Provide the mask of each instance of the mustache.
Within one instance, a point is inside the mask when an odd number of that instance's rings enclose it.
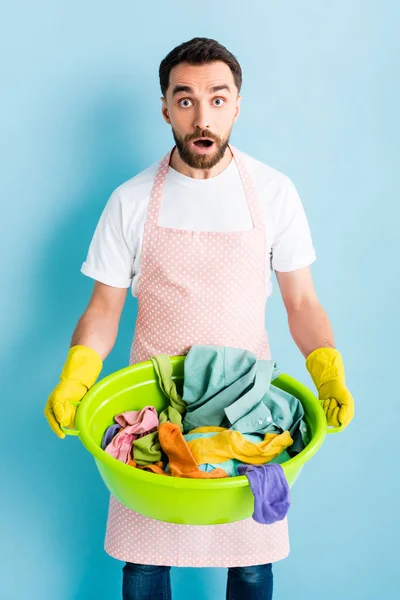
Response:
[[[185,136],[185,142],[189,142],[195,139],[202,138],[202,137],[211,139],[215,141],[219,141],[220,137],[207,130],[199,130],[201,129],[197,130],[192,134]]]

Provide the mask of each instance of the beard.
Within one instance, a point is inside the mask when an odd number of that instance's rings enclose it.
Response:
[[[231,130],[229,132],[225,140],[207,130],[202,130],[198,129],[192,134],[182,137],[179,136],[176,131],[172,128],[173,135],[180,157],[186,164],[192,168],[201,169],[211,169],[224,157],[229,141]],[[197,154],[191,147],[192,140],[202,137],[208,138],[213,140],[213,152],[206,154]]]

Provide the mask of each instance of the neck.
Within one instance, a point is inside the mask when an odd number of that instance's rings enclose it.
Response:
[[[210,169],[198,169],[188,166],[181,158],[175,146],[171,154],[170,161],[170,165],[173,169],[186,176],[197,179],[208,179],[218,175],[227,168],[232,159],[233,155],[229,147],[227,147],[224,156],[215,166]]]

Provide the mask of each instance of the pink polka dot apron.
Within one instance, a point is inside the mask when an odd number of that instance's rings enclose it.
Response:
[[[131,364],[148,360],[155,354],[185,355],[192,345],[207,344],[244,348],[256,354],[259,359],[271,358],[265,325],[266,283],[266,235],[258,200],[242,156],[238,150],[230,146],[240,174],[253,223],[252,230],[225,232],[192,231],[161,227],[158,223],[165,182],[172,150],[161,160],[152,188],[142,246],[142,268],[138,293],[138,315],[130,359]],[[119,560],[144,564],[196,567],[217,567],[246,566],[273,562],[285,558],[289,552],[289,543],[287,518],[270,525],[258,524],[251,518],[239,522],[207,526],[196,526],[167,523],[151,519],[129,510],[111,496],[105,548],[110,555]]]

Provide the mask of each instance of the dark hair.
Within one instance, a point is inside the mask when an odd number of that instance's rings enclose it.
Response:
[[[201,65],[217,61],[221,61],[228,65],[233,75],[234,81],[239,93],[242,85],[242,71],[239,63],[233,54],[232,54],[223,46],[213,39],[196,37],[175,47],[160,63],[159,72],[160,86],[164,98],[169,85],[169,78],[172,68],[181,63],[187,63],[193,65]]]

